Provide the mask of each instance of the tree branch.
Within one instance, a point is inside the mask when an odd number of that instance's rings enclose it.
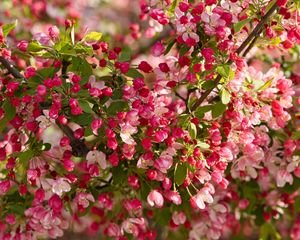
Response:
[[[10,62],[2,56],[0,56],[0,61],[3,66],[7,69],[10,74],[11,74],[16,78],[20,79],[24,79],[24,77]]]
[[[274,4],[269,10],[262,18],[260,22],[258,23],[254,29],[240,46],[237,50],[236,53],[239,55],[247,46],[250,43],[251,44],[250,45],[245,52],[244,55],[248,53],[253,46],[255,42],[256,41],[255,38],[257,38],[260,33],[262,29],[262,28],[267,21],[270,16],[274,13],[278,6],[275,2]],[[212,88],[205,91],[193,106],[192,105],[191,111],[193,111],[199,107],[206,98],[213,90],[215,88],[216,88],[222,78],[222,76],[220,74],[215,78],[214,83]],[[250,42],[252,41],[253,37],[254,39],[252,43],[253,43],[252,45]]]

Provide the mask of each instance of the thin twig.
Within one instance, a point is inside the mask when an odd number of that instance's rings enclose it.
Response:
[[[256,26],[254,29],[240,46],[237,50],[236,53],[239,55],[247,46],[252,40],[252,39],[257,37],[262,29],[262,28],[267,21],[269,17],[273,14],[278,7],[276,3],[274,3],[274,4],[267,13],[263,16],[261,20]],[[212,88],[205,91],[197,101],[191,108],[191,111],[193,111],[198,108],[197,107],[201,105],[202,103],[206,98],[213,90],[215,88],[216,88],[222,78],[222,77],[220,74],[215,78],[214,83]],[[246,53],[250,51],[254,44],[253,42],[252,46],[245,51]]]
[[[176,91],[175,94],[176,96],[185,102],[186,102],[186,99],[183,97]]]

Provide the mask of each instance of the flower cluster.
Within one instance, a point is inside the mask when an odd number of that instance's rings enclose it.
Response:
[[[203,1],[140,1],[140,19],[144,24],[131,23],[126,34],[109,42],[100,32],[88,31],[77,35],[75,20],[61,20],[55,25],[42,25],[42,30],[33,34],[32,40],[19,39],[14,30],[15,24],[0,25],[0,128],[2,135],[0,146],[0,239],[22,239],[59,238],[67,231],[84,232],[92,236],[99,234],[110,239],[148,239],[169,238],[197,240],[202,239],[230,239],[234,236],[243,239],[255,235],[259,228],[261,239],[277,238],[300,240],[299,220],[300,198],[300,136],[299,132],[300,80],[298,56],[300,51],[299,2],[282,0],[266,1],[207,0]],[[154,39],[147,48],[133,52],[127,45],[131,43],[138,44],[143,36]],[[43,2],[38,9],[36,3],[31,4],[37,19],[45,11],[47,4]]]

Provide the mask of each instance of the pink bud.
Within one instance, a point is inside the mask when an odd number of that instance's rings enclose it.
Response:
[[[5,219],[7,223],[11,225],[15,224],[16,220],[14,215],[12,214],[8,214]]]
[[[38,85],[37,89],[37,93],[41,96],[45,96],[47,94],[47,90],[45,85]]]
[[[141,61],[139,65],[138,64],[138,69],[146,73],[150,73],[153,69],[151,65],[145,61]]]
[[[36,190],[34,199],[35,203],[42,203],[40,202],[44,201],[45,197],[45,193],[43,189],[40,188]]]
[[[73,171],[75,166],[74,162],[70,159],[64,159],[63,162],[64,168],[69,172]]]
[[[156,42],[153,46],[151,50],[151,52],[153,56],[158,57],[162,55],[164,53],[165,49],[164,45],[160,42]]]
[[[50,26],[48,30],[49,36],[53,39],[57,39],[59,36],[59,30],[56,26],[52,26],[51,27]]]
[[[55,194],[53,195],[52,195],[48,201],[48,203],[52,210],[57,213],[60,213],[62,209],[63,205],[62,201],[59,197],[59,196]]]
[[[24,75],[26,79],[27,79],[36,75],[36,69],[33,67],[29,67],[25,70]]]
[[[238,206],[240,209],[244,210],[248,207],[249,203],[250,203],[248,199],[243,199],[239,201]]]
[[[23,40],[19,42],[17,46],[20,51],[25,52],[27,51],[28,43],[27,41]]]

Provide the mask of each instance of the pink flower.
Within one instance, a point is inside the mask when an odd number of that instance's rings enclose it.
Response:
[[[79,205],[84,208],[87,208],[88,207],[90,203],[88,202],[95,202],[95,200],[93,196],[89,193],[85,193],[81,192],[77,194],[75,198],[75,202]]]
[[[176,191],[168,190],[167,189],[164,193],[165,198],[172,202],[176,205],[181,205],[182,201],[180,194]]]
[[[11,225],[15,224],[16,220],[14,215],[12,214],[8,214],[5,219],[7,223]]]
[[[61,197],[64,192],[69,192],[71,189],[71,187],[69,183],[68,179],[63,178],[59,178],[53,182],[52,185],[52,192],[56,194]]]
[[[184,212],[182,211],[178,212],[176,210],[172,215],[172,219],[175,224],[178,225],[184,224],[186,220],[186,216]]]
[[[106,169],[107,165],[106,156],[102,151],[95,150],[93,151],[89,151],[86,157],[87,163],[88,165],[96,163],[102,168],[100,169]]]
[[[293,183],[293,176],[286,170],[282,169],[278,171],[276,175],[276,183],[278,187],[284,187],[286,183],[289,183],[291,186]]]
[[[193,208],[205,209],[205,203],[213,203],[213,198],[211,194],[210,193],[209,189],[206,187],[204,187],[194,196],[190,199],[190,202]]]
[[[105,230],[105,234],[106,232],[107,236],[112,237],[117,237],[121,235],[121,230],[119,226],[117,224],[113,223],[109,223],[109,224]]]
[[[148,195],[147,200],[148,203],[151,207],[155,207],[154,206],[158,208],[161,208],[163,206],[164,200],[164,199],[161,193],[156,190],[152,190]]]
[[[172,156],[165,154],[167,155],[161,155],[160,158],[157,159],[154,163],[154,167],[161,171],[161,172],[166,173],[169,168],[173,165],[173,160]]]
[[[136,132],[137,134],[138,129],[127,123],[123,124],[120,124],[121,128],[120,137],[121,137],[123,142],[127,144],[133,145],[136,144],[135,140],[133,139],[131,135],[135,134]]]
[[[60,213],[63,207],[63,205],[62,201],[59,197],[59,196],[55,194],[53,195],[52,195],[48,201],[48,203],[52,210],[57,213]]]

